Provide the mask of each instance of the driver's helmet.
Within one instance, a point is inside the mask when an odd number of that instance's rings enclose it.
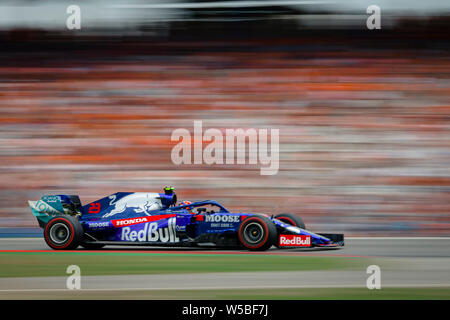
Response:
[[[168,186],[167,185],[164,189],[165,195],[170,195],[174,193],[174,187]]]
[[[185,205],[189,205],[193,203],[192,202],[185,200],[186,201],[181,201],[179,204],[179,206]],[[186,207],[185,209],[189,211],[189,213],[194,214],[196,213],[193,211],[193,207]]]

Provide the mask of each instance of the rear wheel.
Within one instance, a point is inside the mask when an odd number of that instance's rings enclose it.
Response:
[[[238,233],[239,239],[243,246],[250,250],[256,250],[260,251],[269,249],[276,241],[277,231],[275,226],[271,220],[266,217],[262,216],[250,216],[243,221],[240,226]]]
[[[83,234],[83,230],[81,225],[79,221],[75,218],[71,216],[58,216],[51,219],[46,225],[44,229],[44,238],[47,244],[52,248],[56,250],[71,250],[76,249],[82,240]]]
[[[274,217],[277,219],[287,224],[298,227],[304,229],[306,229],[305,225],[301,218],[291,213],[281,213]]]

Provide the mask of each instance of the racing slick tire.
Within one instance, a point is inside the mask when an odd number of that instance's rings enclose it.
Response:
[[[106,245],[102,244],[94,243],[87,243],[84,242],[80,243],[80,246],[88,250],[97,250],[102,248]]]
[[[46,225],[44,229],[44,238],[46,242],[52,249],[59,250],[71,250],[76,249],[81,242],[84,234],[82,227],[80,223],[75,217],[69,216],[56,216],[49,221]]]
[[[250,216],[241,223],[238,233],[239,240],[244,247],[250,250],[257,251],[261,251],[266,250],[276,243],[277,238],[277,231],[275,226],[273,222],[268,218],[264,216]]]
[[[302,229],[306,229],[305,225],[301,218],[291,213],[281,213],[277,215],[276,214],[275,218],[285,223],[298,227]]]

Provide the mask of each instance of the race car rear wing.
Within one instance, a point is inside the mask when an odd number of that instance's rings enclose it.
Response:
[[[78,195],[44,195],[40,200],[36,201],[28,201],[32,213],[37,219],[40,227],[43,228],[48,221],[53,217],[57,215],[62,215],[67,214],[72,215],[76,215],[80,214],[81,203],[80,199]]]

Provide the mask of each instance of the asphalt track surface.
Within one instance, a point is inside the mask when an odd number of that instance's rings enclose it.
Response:
[[[129,292],[141,290],[191,290],[297,288],[365,288],[368,275],[365,268],[357,270],[298,271],[204,273],[200,274],[162,274],[142,275],[82,276],[82,289],[100,298],[108,292]],[[314,255],[336,257],[368,257],[372,263],[387,261],[394,261],[402,266],[382,270],[382,287],[409,287],[413,288],[424,287],[441,287],[450,288],[450,238],[347,238],[345,248],[336,250],[272,249],[260,254]],[[14,292],[23,297],[41,292],[52,294],[67,294],[66,277],[31,277],[27,278],[0,278],[0,299],[9,299]],[[216,254],[239,253],[250,254],[244,250],[190,249],[180,248],[135,247],[112,246],[102,250],[110,250],[170,253],[193,253]],[[0,251],[6,252],[11,251],[50,251],[42,238],[17,238],[0,239]]]
[[[450,258],[450,237],[420,238],[345,238],[345,247],[338,249],[327,249],[323,248],[311,249],[298,248],[294,249],[278,249],[274,247],[264,253],[289,253],[326,255],[374,257],[423,257]],[[219,250],[213,247],[201,248],[180,248],[158,247],[126,246],[107,246],[101,250],[115,250],[128,251],[133,250],[159,252],[171,252],[175,253],[186,252],[221,253],[249,253],[249,251],[243,250]],[[17,250],[22,251],[34,251],[51,250],[42,238],[0,238],[0,251]]]
[[[275,288],[344,288],[348,287],[365,288],[368,275],[364,269],[355,271],[298,271],[272,272],[243,272],[221,273],[144,275],[90,276],[82,276],[82,289],[89,290],[109,291],[134,290],[203,290],[226,289],[252,289]],[[422,274],[422,272],[409,270],[408,272],[400,271],[386,271],[382,273],[382,287],[450,287],[450,276],[448,270],[436,270],[431,273]],[[0,278],[0,293],[4,291],[53,290],[65,290],[67,277],[35,277],[33,278]]]

